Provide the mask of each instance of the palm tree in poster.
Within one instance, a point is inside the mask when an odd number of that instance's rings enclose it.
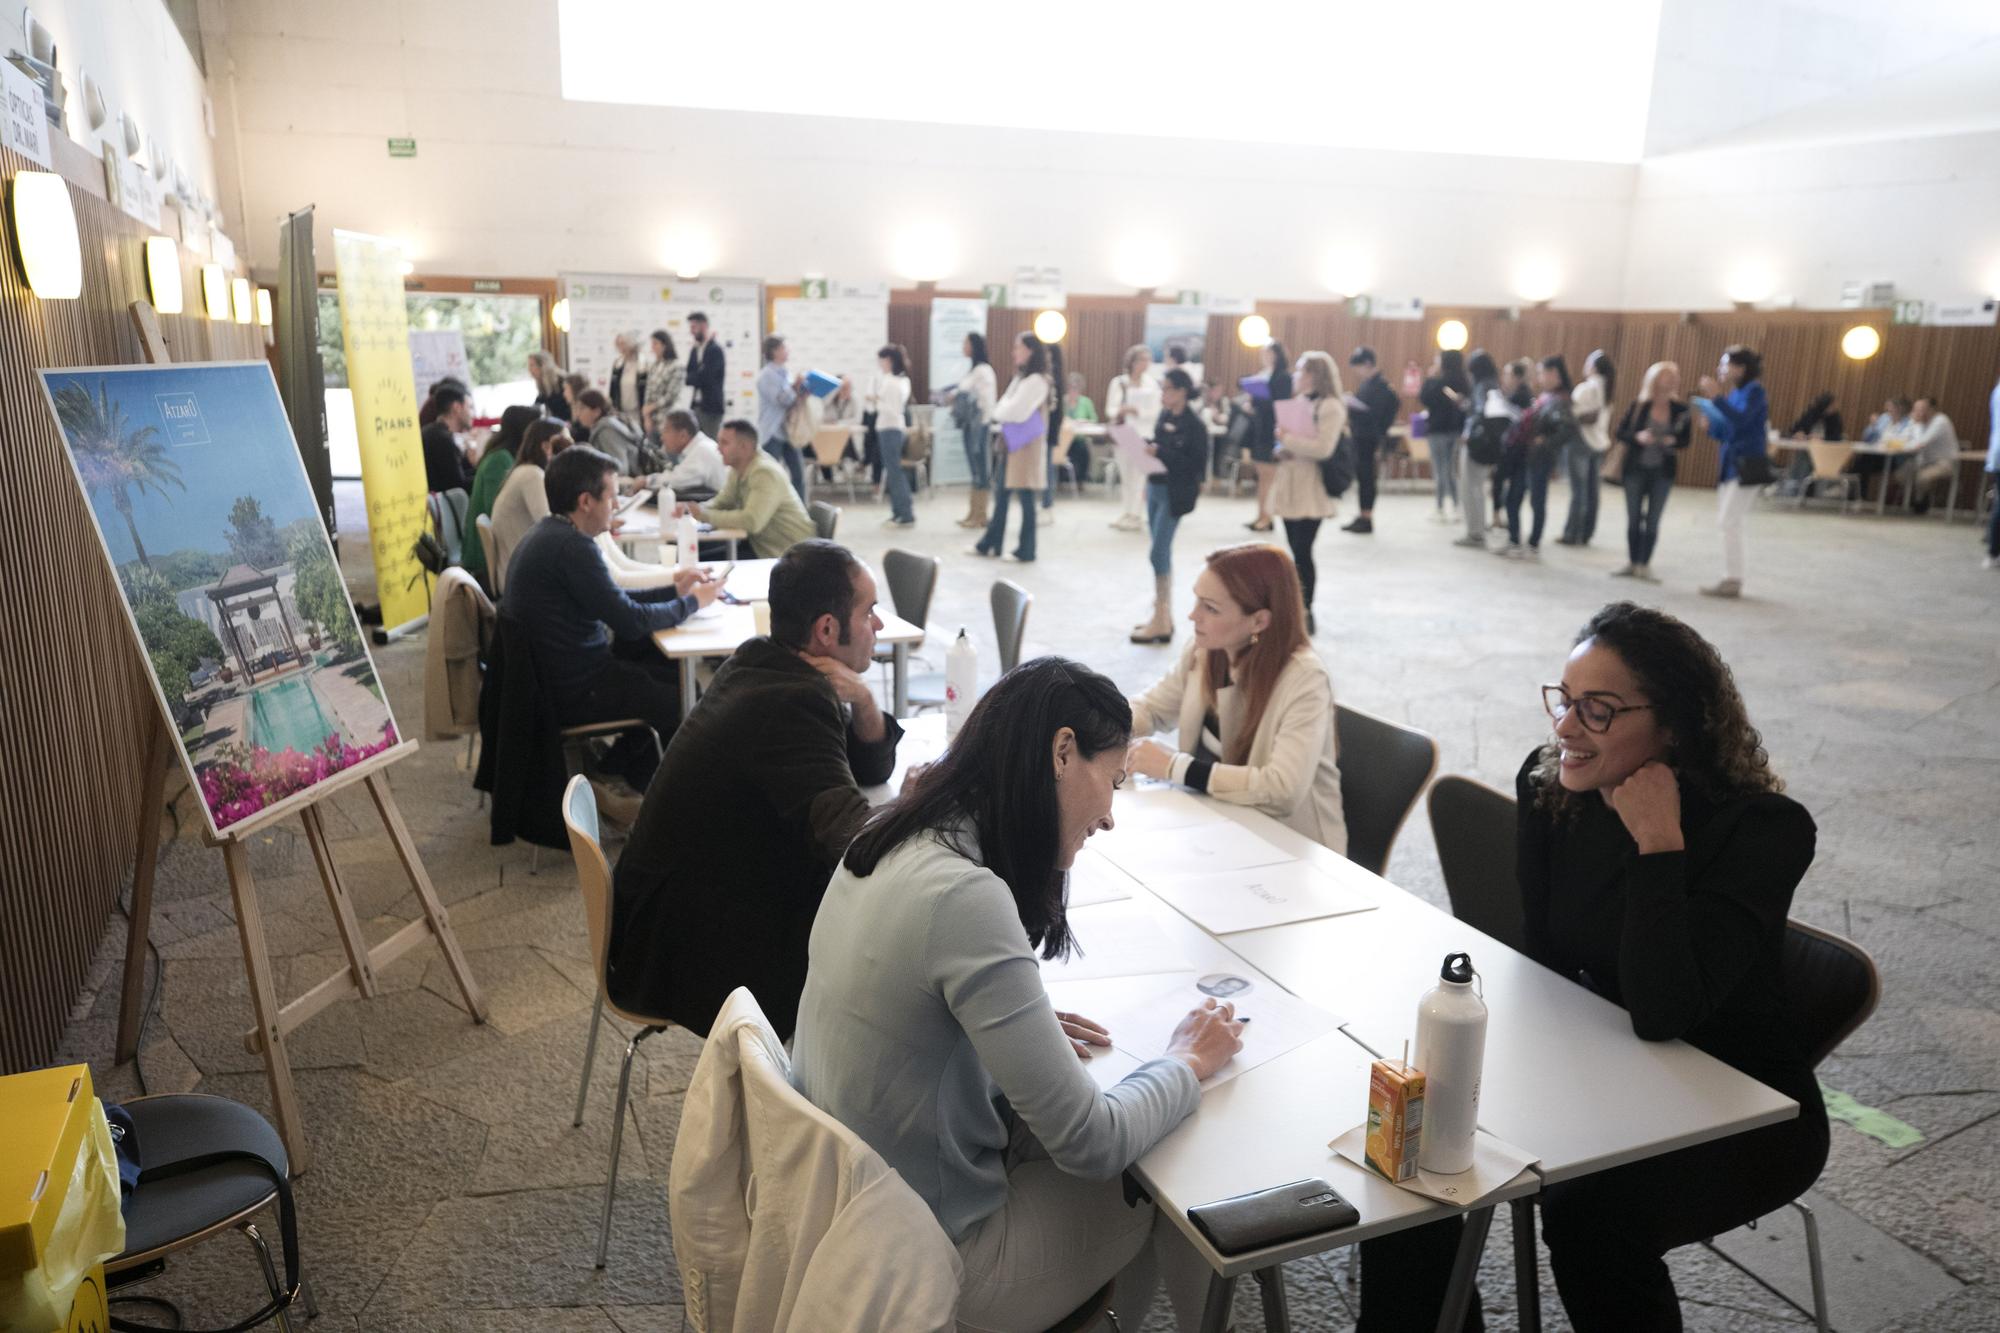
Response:
[[[88,492],[106,492],[125,521],[138,560],[150,569],[151,563],[137,530],[132,511],[133,494],[151,492],[164,497],[169,484],[185,491],[179,465],[170,458],[153,425],[130,430],[123,408],[109,398],[108,389],[101,386],[95,399],[83,385],[72,380],[55,391],[54,398],[59,420],[69,440],[77,467]]]

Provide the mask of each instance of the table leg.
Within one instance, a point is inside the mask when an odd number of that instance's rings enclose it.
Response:
[[[1289,1315],[1283,1283],[1283,1265],[1275,1265],[1269,1268],[1257,1270],[1254,1275],[1259,1284],[1266,1333],[1290,1333]]]
[[[1439,1318],[1438,1333],[1459,1333],[1473,1299],[1479,1262],[1491,1222],[1494,1209],[1490,1206],[1468,1212]]]
[[[1226,1333],[1236,1280],[1212,1273],[1210,1279],[1199,1327],[1201,1333]]]
[[[904,642],[892,645],[892,714],[900,719],[908,714],[909,646]]]
[[[692,711],[696,704],[696,672],[699,659],[690,656],[678,659],[680,679],[681,718],[685,719]]]
[[[1879,518],[1886,516],[1886,497],[1893,477],[1895,461],[1892,456],[1884,459],[1884,465],[1879,477],[1877,514]]]
[[[1533,1197],[1514,1200],[1512,1206],[1513,1239],[1516,1271],[1518,1322],[1520,1333],[1540,1333],[1540,1296],[1535,1237],[1536,1222]]]
[[[738,557],[737,542],[737,538],[732,536],[727,540],[728,560],[731,565],[735,563]]]

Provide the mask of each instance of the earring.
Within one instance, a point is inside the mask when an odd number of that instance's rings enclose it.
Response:
[[[1259,643],[1260,635],[1258,632],[1253,632],[1250,638],[1250,645],[1254,647]]]

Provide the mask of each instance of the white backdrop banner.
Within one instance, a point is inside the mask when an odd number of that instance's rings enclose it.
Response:
[[[790,349],[789,369],[795,374],[810,370],[851,378],[857,395],[865,395],[878,372],[877,352],[888,341],[887,298],[833,296],[826,299],[780,298],[774,302],[775,333],[783,335]]]
[[[431,386],[446,377],[456,378],[469,388],[472,384],[463,331],[456,329],[422,330],[411,329],[408,336],[413,368],[413,384],[418,395],[427,394]]]
[[[728,394],[725,416],[755,419],[755,376],[759,367],[763,320],[763,284],[757,279],[707,277],[683,281],[660,275],[566,273],[559,275],[560,293],[570,301],[569,370],[587,377],[596,387],[607,388],[615,354],[613,340],[620,331],[634,335],[646,356],[646,338],[655,329],[665,329],[674,340],[677,352],[684,358],[691,343],[686,318],[699,310],[708,316],[712,336],[721,342],[726,356]]]

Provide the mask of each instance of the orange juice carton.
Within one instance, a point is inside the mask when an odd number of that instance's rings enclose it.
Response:
[[[1400,1061],[1378,1060],[1371,1065],[1365,1148],[1367,1161],[1391,1180],[1402,1183],[1416,1174],[1421,1140],[1426,1079],[1423,1072]]]

